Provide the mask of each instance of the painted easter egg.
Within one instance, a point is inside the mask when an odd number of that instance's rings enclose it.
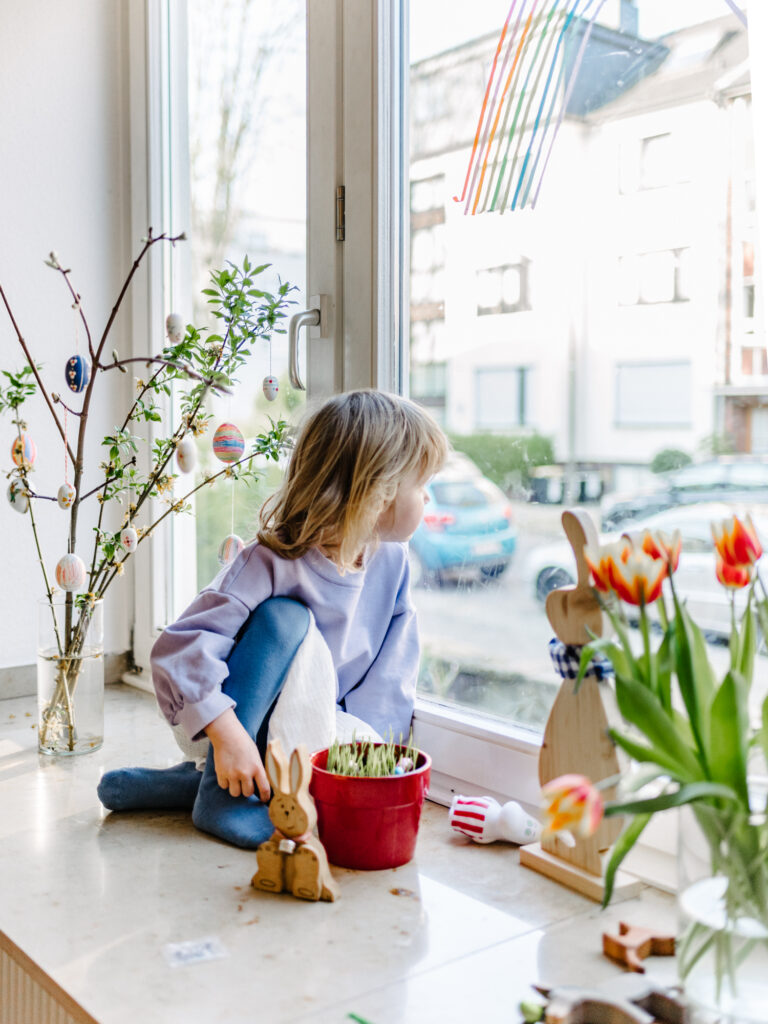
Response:
[[[66,554],[57,563],[55,571],[55,577],[58,585],[65,591],[78,591],[83,588],[86,578],[86,566],[82,559],[74,554]]]
[[[35,443],[27,434],[22,433],[14,439],[11,448],[11,456],[15,465],[22,466],[31,467],[35,460],[37,452]]]
[[[90,381],[91,371],[91,366],[87,359],[81,355],[77,354],[70,357],[67,361],[65,371],[67,385],[72,392],[79,393],[83,391]]]
[[[239,536],[232,534],[226,537],[222,542],[218,551],[218,560],[220,565],[225,566],[231,563],[244,548],[244,542]]]
[[[225,463],[234,463],[243,455],[245,444],[242,432],[232,423],[223,423],[218,427],[213,436],[212,444],[214,453],[219,460]]]
[[[272,375],[264,377],[262,388],[265,397],[270,401],[274,401],[278,394],[279,388],[278,379]]]
[[[138,542],[138,535],[136,530],[132,527],[125,527],[121,533],[121,543],[124,549],[129,553],[135,552]]]
[[[10,484],[7,490],[7,498],[13,509],[21,514],[26,513],[29,507],[29,499],[21,482],[17,480],[13,480]]]
[[[66,482],[60,486],[57,493],[57,502],[60,508],[65,510],[70,508],[74,501],[76,494],[75,488],[70,484]]]
[[[179,443],[176,449],[176,460],[179,470],[183,473],[189,473],[194,469],[197,461],[197,454],[195,442],[191,437],[184,437]]]
[[[166,332],[169,339],[172,343],[179,343],[183,338],[185,331],[185,326],[183,317],[177,313],[170,313],[166,319]]]

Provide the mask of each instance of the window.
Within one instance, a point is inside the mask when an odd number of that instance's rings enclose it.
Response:
[[[689,275],[690,251],[687,247],[646,253],[631,256],[619,257],[619,301],[621,305],[647,304],[680,302],[689,301]]]
[[[691,363],[641,363],[616,366],[616,381],[615,404],[617,425],[623,427],[675,426],[687,426],[691,419]]]
[[[475,370],[475,388],[476,400],[475,429],[480,430],[508,429],[527,425],[527,393],[529,369],[525,367],[502,367],[480,367]]]
[[[679,179],[676,163],[676,156],[671,133],[665,133],[641,140],[641,163],[640,186],[644,189],[654,188],[669,184]]]
[[[515,312],[530,309],[528,297],[528,283],[529,261],[524,259],[518,263],[477,271],[477,315],[490,315]]]

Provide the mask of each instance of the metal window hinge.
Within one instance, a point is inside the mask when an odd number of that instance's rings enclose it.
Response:
[[[336,241],[345,241],[345,186],[337,186],[336,193]]]

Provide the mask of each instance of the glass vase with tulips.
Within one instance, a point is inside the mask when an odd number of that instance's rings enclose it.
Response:
[[[764,782],[768,755],[768,697],[751,720],[749,702],[759,636],[768,637],[768,597],[757,566],[763,547],[749,516],[712,523],[714,549],[713,572],[730,593],[732,610],[727,671],[720,679],[711,662],[704,636],[674,585],[681,549],[681,536],[647,532],[637,536],[625,535],[616,543],[584,550],[594,585],[616,635],[592,640],[582,651],[581,677],[597,651],[609,658],[614,668],[617,705],[627,728],[610,730],[614,742],[625,751],[635,766],[616,799],[605,803],[599,791],[617,783],[615,777],[593,786],[587,778],[567,776],[549,783],[544,793],[545,834],[591,834],[604,814],[626,816],[627,824],[612,852],[606,868],[604,906],[610,901],[616,871],[656,812],[686,806],[688,818],[683,822],[683,840],[688,844],[692,828],[699,831],[706,877],[689,888],[681,898],[683,929],[678,947],[679,972],[692,1005],[720,1013],[725,1021],[765,1021],[768,999],[768,787]],[[640,639],[634,644],[625,606],[635,609]],[[746,588],[746,607],[737,616],[735,594]],[[653,643],[653,629],[660,630],[660,641]]]

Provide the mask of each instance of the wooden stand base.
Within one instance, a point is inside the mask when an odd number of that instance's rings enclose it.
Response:
[[[595,901],[602,902],[605,890],[603,879],[563,860],[542,849],[540,844],[536,843],[520,847],[520,864],[538,872]],[[611,903],[636,897],[643,888],[642,882],[618,870],[615,877]]]

